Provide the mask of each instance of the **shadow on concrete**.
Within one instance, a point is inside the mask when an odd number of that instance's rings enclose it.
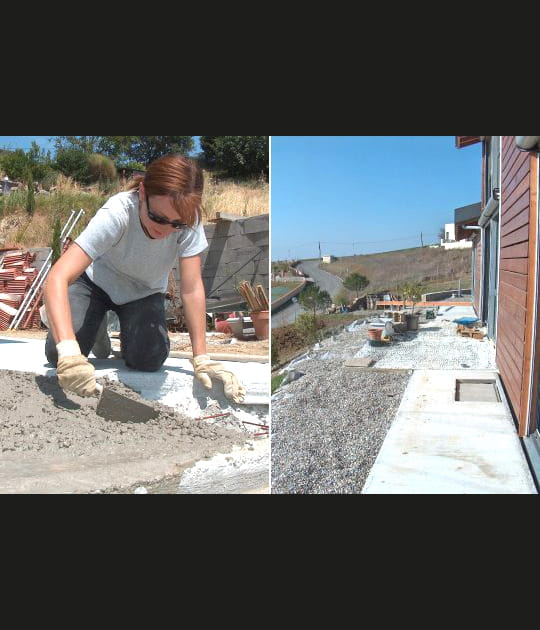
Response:
[[[16,339],[0,339],[0,344],[17,343],[25,343],[24,341],[20,341]]]
[[[57,379],[40,375],[36,375],[35,380],[38,387],[47,397],[52,398],[55,406],[56,407],[69,410],[77,410],[81,409],[81,406],[68,398],[63,390],[59,386]]]

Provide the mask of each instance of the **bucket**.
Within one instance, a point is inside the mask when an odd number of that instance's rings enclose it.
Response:
[[[268,339],[269,335],[269,310],[263,310],[261,311],[253,311],[250,313],[253,325],[257,339],[261,340]]]
[[[419,318],[419,314],[406,314],[405,317],[407,328],[407,330],[418,330]]]
[[[370,327],[367,332],[370,345],[374,346],[378,346],[385,345],[381,340],[381,335],[384,327],[379,326],[377,327]]]

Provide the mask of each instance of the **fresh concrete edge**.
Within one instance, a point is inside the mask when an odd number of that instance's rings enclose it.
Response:
[[[263,355],[251,355],[219,353],[208,353],[208,354],[212,360],[221,361],[249,362],[268,363],[269,361],[269,356]],[[176,351],[169,352],[169,356],[173,358],[180,358],[191,359],[193,356],[192,352]]]

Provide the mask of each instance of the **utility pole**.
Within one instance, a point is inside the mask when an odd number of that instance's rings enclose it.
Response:
[[[420,235],[421,240],[421,244],[422,248],[424,246],[423,243],[423,238],[422,231]]]
[[[319,249],[319,259],[322,260],[321,250],[321,246],[319,241],[318,243]]]

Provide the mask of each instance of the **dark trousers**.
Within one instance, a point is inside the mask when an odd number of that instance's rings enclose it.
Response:
[[[167,332],[165,313],[164,294],[156,293],[144,298],[121,305],[114,304],[106,293],[96,285],[83,273],[69,288],[69,299],[74,330],[83,355],[88,356],[95,342],[99,327],[108,310],[114,311],[119,318],[122,355],[127,366],[134,369],[144,371],[157,371],[169,356],[170,342]],[[57,361],[56,343],[49,330],[45,346],[46,359],[56,367]]]

